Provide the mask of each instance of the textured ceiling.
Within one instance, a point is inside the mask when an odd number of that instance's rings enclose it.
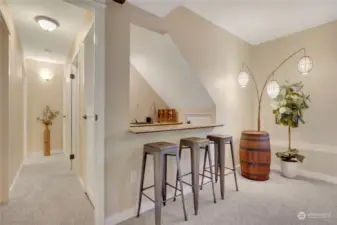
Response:
[[[129,0],[129,2],[135,5],[161,17],[164,17],[173,9],[181,5],[186,7],[218,26],[232,33],[246,41],[252,44],[257,44],[323,24],[337,19],[337,0]]]
[[[14,22],[23,46],[24,54],[25,58],[30,58],[38,60],[62,63],[66,61],[69,52],[78,32],[82,30],[84,26],[85,10],[60,0],[8,0],[9,5],[13,13]],[[50,17],[58,21],[60,25],[55,31],[51,32],[43,31],[35,21],[34,17],[38,15],[42,15]]]

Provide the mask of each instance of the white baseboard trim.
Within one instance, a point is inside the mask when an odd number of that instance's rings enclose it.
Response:
[[[114,215],[110,217],[105,220],[105,225],[115,225],[136,216],[138,208],[138,205],[137,205],[132,208],[122,212]],[[149,201],[145,201],[144,202],[145,198],[143,198],[143,202],[141,208],[141,213],[144,213],[150,210],[154,209],[154,203],[153,203]],[[193,190],[189,187],[184,187],[184,191],[185,195],[191,193],[192,191]],[[171,192],[169,194],[168,192],[167,198],[170,198],[174,196],[174,194],[175,193]]]
[[[12,190],[15,185],[21,171],[23,167],[23,163],[24,165],[23,161],[20,165],[20,166],[13,180],[13,181],[10,186],[9,191],[9,195],[11,195]]]
[[[337,177],[329,175],[323,174],[324,173],[315,172],[304,170],[299,170],[299,174],[298,175],[308,178],[324,181],[330,183],[337,184]],[[271,166],[271,170],[279,171],[279,172],[281,171],[280,166],[281,165],[273,164]]]
[[[96,204],[95,206],[94,196],[92,190],[89,188],[87,188],[87,192],[86,192],[90,200],[90,201],[94,207],[95,209]]]
[[[28,153],[28,157],[31,156],[44,156],[44,155],[43,151],[38,151],[40,152],[34,152]],[[51,151],[51,155],[56,154],[60,154],[65,152],[61,149],[52,149]]]
[[[333,154],[337,154],[337,146],[328,145],[320,144],[312,144],[303,142],[293,141],[292,144],[292,146],[302,151],[309,151],[325,153]],[[288,141],[286,140],[274,140],[271,142],[271,146],[274,147],[278,147],[283,148],[286,150],[288,147]]]
[[[80,182],[81,186],[83,190],[87,195],[91,203],[95,208],[95,204],[93,200],[94,200],[94,196],[92,191],[90,189],[86,188],[86,186],[83,180],[80,176],[77,176]]]
[[[86,188],[83,180],[80,176],[77,175],[78,178],[80,182],[82,188],[84,192],[86,192]]]

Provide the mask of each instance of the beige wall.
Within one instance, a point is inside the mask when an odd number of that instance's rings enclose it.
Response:
[[[336,73],[337,49],[336,41],[337,39],[337,21],[314,28],[310,29],[268,42],[254,47],[253,56],[253,70],[259,78],[259,83],[261,86],[263,79],[284,59],[290,54],[303,47],[305,47],[309,56],[314,60],[314,66],[312,71],[309,75],[303,76],[297,72],[297,64],[302,54],[298,55],[292,59],[279,70],[274,77],[283,84],[286,80],[292,82],[304,81],[304,92],[311,94],[312,102],[309,109],[304,112],[304,119],[307,123],[293,130],[293,147],[299,149],[307,158],[301,168],[311,171],[337,176],[337,141],[336,137],[337,131],[337,121],[335,117],[337,109],[336,99],[337,91],[336,86],[337,82]],[[287,128],[282,126],[275,125],[274,120],[270,106],[270,100],[266,94],[262,109],[262,127],[270,132],[274,146],[273,151],[286,150],[287,146]],[[279,159],[274,159],[272,163],[278,163]]]
[[[225,129],[219,129],[218,132],[224,132],[234,136],[236,144],[236,149],[238,153],[238,141],[240,137],[240,131],[252,128],[252,109],[254,102],[252,102],[252,88],[241,89],[237,82],[237,75],[241,68],[242,61],[250,65],[251,46],[242,40],[228,32],[216,26],[184,7],[179,7],[170,13],[166,19],[167,28],[174,42],[190,65],[201,82],[206,88],[214,102],[216,111],[216,123],[225,124]]]
[[[25,63],[26,64],[27,82],[28,97],[27,101],[28,105],[28,113],[27,117],[28,121],[28,152],[39,152],[43,151],[43,137],[44,125],[36,120],[37,117],[42,116],[42,111],[48,104],[52,110],[59,111],[60,115],[53,121],[53,125],[50,127],[51,133],[51,150],[58,150],[62,149],[62,109],[63,105],[62,100],[63,64],[58,64],[43,62],[32,60],[26,60]],[[53,72],[54,76],[52,80],[46,81],[40,77],[39,72],[42,68],[48,68]]]
[[[16,176],[24,157],[24,152],[23,137],[24,133],[23,128],[23,117],[24,119],[23,110],[23,78],[24,74],[23,69],[23,56],[20,43],[16,36],[12,34],[10,40],[10,62],[9,85],[9,145],[10,153],[9,151],[10,163],[10,184]]]
[[[307,159],[303,168],[315,171],[335,175],[336,167],[333,163],[331,151],[335,151],[336,138],[332,137],[336,134],[337,125],[332,121],[334,109],[333,100],[335,95],[333,91],[335,81],[333,66],[336,59],[336,23],[330,24],[253,47],[237,37],[205,20],[187,9],[182,7],[177,8],[164,19],[149,15],[145,12],[127,4],[123,6],[111,3],[107,9],[106,40],[115,40],[107,42],[106,55],[107,62],[106,69],[106,124],[105,128],[106,136],[106,214],[109,224],[118,221],[117,214],[124,215],[131,215],[135,211],[142,147],[145,142],[155,141],[163,139],[173,141],[190,134],[186,133],[137,135],[131,135],[127,131],[129,121],[126,115],[130,105],[128,101],[130,93],[128,89],[130,68],[129,61],[129,24],[137,19],[137,24],[157,32],[167,31],[189,64],[208,91],[216,106],[215,123],[225,123],[225,128],[216,129],[211,132],[221,132],[233,135],[235,140],[236,155],[238,163],[238,144],[241,130],[256,128],[255,113],[256,109],[255,92],[252,85],[242,90],[237,83],[237,76],[243,62],[250,66],[258,76],[258,84],[262,85],[262,76],[267,75],[277,64],[291,53],[301,47],[307,47],[308,52],[315,61],[314,71],[308,77],[301,77],[296,73],[296,59],[284,66],[279,72],[280,77],[293,81],[302,79],[306,86],[306,90],[312,94],[313,102],[310,109],[305,114],[308,124],[295,131],[294,142],[298,142],[304,148],[308,149],[306,153]],[[274,151],[286,138],[286,129],[275,125],[266,95],[262,111],[263,127],[271,133]],[[193,134],[202,136],[211,131],[201,131]],[[130,181],[134,174],[138,175],[137,180],[134,184]],[[145,176],[152,176],[151,168]],[[318,118],[323,112],[327,114]],[[273,164],[278,161],[273,158]],[[317,101],[321,105],[314,105]],[[317,89],[318,84],[323,86]],[[323,149],[318,151],[314,149]]]
[[[78,33],[70,50],[68,54],[68,63],[72,63],[77,54],[80,49],[80,45],[82,44],[86,37],[89,31],[92,26],[94,18],[94,13],[91,11],[87,10],[85,16],[83,25],[83,29]]]
[[[151,107],[154,102],[157,109],[163,109],[168,108],[167,104],[163,100],[153,89],[139,73],[134,66],[130,65],[130,121],[136,119],[139,121],[145,121],[147,116],[151,116]]]
[[[177,142],[181,136],[204,136],[212,130],[202,130],[194,132],[178,132],[143,135],[133,135],[127,132],[129,120],[128,114],[130,105],[130,92],[129,88],[130,78],[130,65],[129,61],[130,53],[130,23],[137,20],[137,24],[158,32],[169,29],[169,33],[177,46],[210,94],[217,106],[216,111],[216,123],[226,123],[225,128],[213,132],[225,132],[233,135],[238,141],[240,130],[252,127],[251,96],[251,89],[245,90],[239,89],[236,80],[236,75],[240,69],[241,62],[246,61],[249,65],[250,55],[250,46],[236,37],[206,21],[192,12],[181,8],[172,13],[168,20],[164,22],[159,18],[151,15],[126,3],[123,7],[112,2],[107,8],[106,25],[106,60],[105,113],[105,140],[106,152],[105,183],[106,215],[109,225],[119,221],[115,214],[129,212],[133,215],[137,201],[142,150],[142,145],[147,142],[163,140]],[[153,171],[149,169],[146,176],[153,177]],[[183,167],[189,166],[188,161],[185,157]],[[136,180],[133,184],[130,178],[136,176]],[[149,162],[149,168],[153,165]]]
[[[0,204],[8,202],[9,182],[9,137],[8,133],[9,127],[9,112],[8,108],[9,102],[9,75],[9,67],[8,69],[9,61],[9,35],[5,21],[0,13],[0,108],[1,106],[0,115]]]
[[[6,122],[2,121],[2,128],[6,128],[2,137],[6,148],[6,143],[8,140],[8,148],[2,149],[4,156],[9,161],[4,163],[2,169],[1,167],[2,172],[7,173],[1,181],[3,185],[2,195],[0,201],[7,201],[8,197],[9,189],[13,183],[24,157],[24,133],[23,126],[24,122],[23,107],[23,79],[24,75],[23,66],[23,55],[20,41],[15,31],[12,16],[6,1],[1,1],[1,12],[5,21],[10,34],[8,44],[3,35],[4,45],[2,46],[7,52],[7,48],[9,48],[9,55],[3,57],[4,68],[2,76],[9,76],[8,79],[3,79],[2,87],[5,92],[3,97],[8,97],[8,102],[2,100],[3,105],[1,106],[4,111],[8,106],[8,115],[5,113],[2,114],[2,119],[7,120]],[[9,74],[6,70],[6,64],[9,63]],[[4,58],[8,57],[8,59]]]

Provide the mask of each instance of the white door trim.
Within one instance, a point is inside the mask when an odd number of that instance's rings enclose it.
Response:
[[[96,174],[97,184],[96,189],[94,192],[96,202],[95,205],[95,225],[105,225],[105,74],[105,19],[106,9],[102,7],[95,7],[95,20],[94,24],[95,28],[95,94],[94,104],[95,112],[98,116],[98,120],[96,121],[95,140],[95,148],[97,152],[96,163]]]
[[[98,116],[98,120],[96,121],[95,132],[95,136],[96,166],[95,164],[96,172],[96,188],[93,190],[95,198],[95,225],[105,225],[105,124],[105,54],[105,21],[106,9],[105,0],[101,3],[94,0],[81,1],[75,0],[64,0],[79,7],[85,8],[93,11],[95,15],[94,19],[95,35],[95,87],[94,108],[95,112]]]

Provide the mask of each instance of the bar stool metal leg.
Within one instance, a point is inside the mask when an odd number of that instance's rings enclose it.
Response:
[[[219,150],[219,146],[215,141],[214,143],[214,153],[215,163],[214,161],[215,165],[215,180],[216,184],[218,182],[219,170],[219,154],[220,154]]]
[[[163,161],[163,154],[159,152],[157,152],[153,154],[154,160],[154,178],[155,186],[154,184],[155,194],[154,198],[155,197],[154,201],[155,205],[155,223],[156,225],[160,225],[161,224],[162,206],[162,189]]]
[[[235,162],[234,149],[233,145],[233,141],[231,139],[230,144],[232,158],[232,162],[234,174],[236,189],[236,191],[239,191],[238,187],[237,178],[236,169]]]
[[[219,147],[218,150],[220,154],[219,158],[220,166],[220,182],[221,196],[222,200],[224,200],[225,188],[225,172],[224,174],[225,168],[225,144],[223,141],[219,143]]]
[[[140,215],[141,206],[142,198],[142,194],[143,196],[142,192],[144,187],[145,169],[146,167],[147,153],[144,152],[143,155],[142,165],[141,172],[141,179],[140,186],[139,199],[138,206],[137,217],[141,216]]]
[[[167,193],[167,155],[164,155],[164,159],[163,172],[163,178],[162,191],[163,205],[166,206],[166,201],[167,197],[166,199]]]
[[[183,187],[182,177],[180,164],[180,157],[178,155],[178,151],[176,154],[177,171],[178,179],[176,180],[179,180],[181,193],[182,202],[183,206],[185,221],[187,221],[188,220],[185,204],[184,194]]]
[[[191,149],[191,161],[192,181],[192,185],[194,201],[194,207],[195,215],[198,215],[199,204],[199,169],[200,159],[200,155],[199,151],[194,150],[200,148],[198,144],[194,144],[194,145]]]
[[[204,180],[206,167],[207,153],[209,150],[207,146],[205,149],[204,157],[203,168],[203,170],[201,183],[200,190],[204,189],[203,188]],[[211,163],[210,166],[212,166]],[[212,173],[211,176],[213,176]]]
[[[178,182],[178,172],[177,170],[176,177],[176,181],[175,188],[174,197],[173,201],[176,201],[177,192]],[[179,161],[181,158],[182,150],[182,146],[180,143],[179,148]]]
[[[210,151],[210,147],[211,146],[207,145],[205,153],[206,152],[207,152],[209,161],[211,177],[212,189],[213,191],[214,203],[216,203],[215,189],[214,185],[213,174],[212,163]],[[205,162],[204,166],[206,164]]]

